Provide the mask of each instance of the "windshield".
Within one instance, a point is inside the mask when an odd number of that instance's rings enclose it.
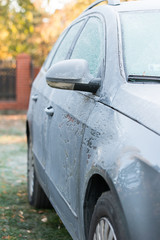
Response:
[[[158,11],[146,12],[138,11],[136,12],[126,12],[120,14],[122,33],[123,57],[127,76],[133,75],[144,76],[160,76],[160,29],[159,25],[160,21],[160,12]]]

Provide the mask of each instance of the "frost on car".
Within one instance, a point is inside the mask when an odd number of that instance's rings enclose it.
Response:
[[[160,32],[159,24],[160,16],[160,3],[143,1],[121,3],[117,0],[111,0],[108,5],[98,5],[101,1],[97,1],[85,11],[65,30],[57,41],[47,58],[33,84],[27,118],[28,160],[28,196],[30,204],[38,208],[53,206],[74,240],[91,240],[95,239],[106,240],[158,240],[160,236],[160,190],[159,186],[160,178],[160,126],[159,122],[160,116],[160,46],[159,42]]]

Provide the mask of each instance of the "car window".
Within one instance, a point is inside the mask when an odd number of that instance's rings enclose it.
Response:
[[[56,63],[65,59],[66,59],[67,55],[68,52],[70,48],[72,43],[84,21],[81,21],[75,24],[71,27],[62,41],[52,61],[50,66],[51,66]]]
[[[94,77],[97,77],[102,61],[104,54],[104,36],[103,25],[100,19],[96,17],[90,17],[88,21],[79,38],[75,46],[71,56],[71,59],[84,59],[88,62],[89,66],[90,72]]]
[[[129,75],[152,76],[160,76],[160,46],[159,42],[160,38],[160,30],[159,26],[160,18],[160,11],[138,11],[133,13],[128,12],[120,14],[122,32],[123,50],[123,54],[125,67],[127,76]]]

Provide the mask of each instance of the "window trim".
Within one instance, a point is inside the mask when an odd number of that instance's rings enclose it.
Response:
[[[70,31],[73,26],[81,22],[82,22],[82,24],[79,29],[74,38],[73,39],[73,40],[70,46],[65,58],[64,57],[64,61],[66,59],[68,59],[69,52],[71,51],[73,44],[74,46],[75,39],[77,39],[81,33],[81,31],[82,31],[86,21],[86,17],[80,19],[77,21],[73,23],[75,24],[73,24],[68,27],[61,33],[59,37],[63,34],[64,34],[64,35],[57,46],[55,50],[54,49],[54,45],[50,53],[49,52],[49,56],[51,52],[51,55],[53,50],[53,54],[50,60],[50,64],[49,62],[47,70],[44,66],[44,70],[46,71],[51,67],[53,60],[56,55],[59,48],[61,44],[65,38],[65,36],[66,38],[69,31]],[[57,40],[58,42],[58,39]]]
[[[84,22],[77,33],[72,43],[71,44],[71,45],[67,54],[66,59],[70,59],[70,57],[77,42],[80,36],[88,21],[88,17],[85,17],[79,21],[74,23],[71,27],[78,23],[78,22],[83,21],[84,21]]]

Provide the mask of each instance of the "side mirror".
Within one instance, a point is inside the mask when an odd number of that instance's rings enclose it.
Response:
[[[83,59],[72,59],[70,60],[65,60],[57,63],[52,66],[47,72],[46,76],[46,80],[49,86],[55,88],[72,90],[85,91],[95,93],[98,89],[100,86],[100,79],[94,79],[94,78],[89,72],[89,67],[87,61]]]

